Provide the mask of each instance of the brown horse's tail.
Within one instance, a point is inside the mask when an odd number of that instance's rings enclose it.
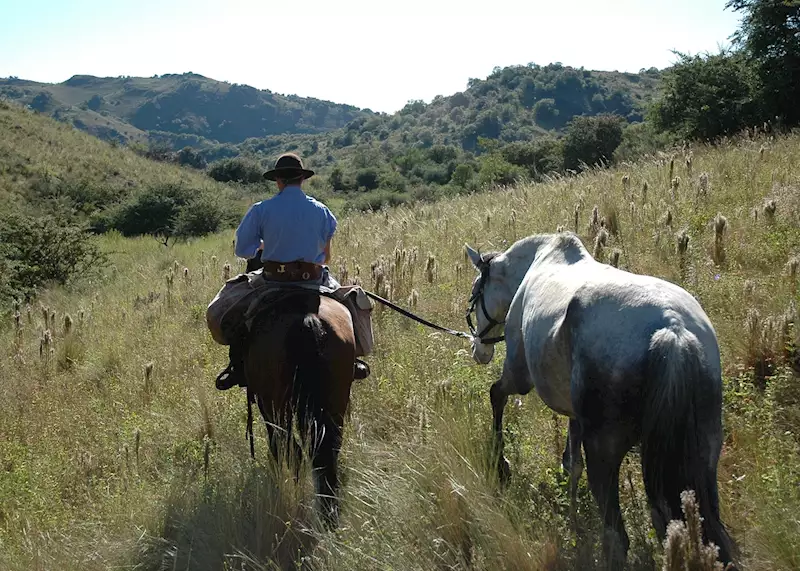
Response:
[[[292,397],[291,401],[297,415],[298,429],[306,436],[310,427],[309,420],[319,420],[325,408],[326,380],[328,378],[326,362],[323,355],[323,349],[327,332],[320,318],[314,314],[308,314],[291,325],[286,337],[286,352],[288,364],[293,378],[291,390]]]

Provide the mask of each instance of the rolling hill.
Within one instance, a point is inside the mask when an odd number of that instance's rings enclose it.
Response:
[[[15,78],[0,79],[0,96],[14,100],[64,121],[101,138],[123,142],[145,141],[152,132],[169,139],[177,146],[202,144],[204,139],[226,143],[237,143],[249,138],[285,133],[316,133],[340,127],[357,118],[373,116],[370,111],[311,98],[281,95],[247,86],[218,81],[193,73],[157,75],[151,78],[131,77],[102,78],[86,75],[75,75],[63,83],[47,84]]]
[[[123,142],[147,151],[148,156],[206,169],[213,175],[213,162],[239,156],[248,160],[254,174],[285,151],[298,151],[319,174],[310,185],[317,195],[362,209],[477,190],[487,185],[506,184],[525,177],[537,180],[550,171],[562,172],[567,168],[560,143],[574,117],[612,115],[631,125],[642,121],[647,104],[654,98],[661,74],[657,69],[643,70],[637,74],[587,70],[554,64],[543,66],[532,64],[498,68],[486,79],[471,79],[464,91],[425,102],[412,100],[396,114],[388,115],[312,99],[278,95],[245,86],[224,83],[191,73],[147,78],[74,76],[62,84],[50,85],[12,78],[0,80],[0,95],[105,139]],[[193,151],[181,157],[176,151],[188,147]]]

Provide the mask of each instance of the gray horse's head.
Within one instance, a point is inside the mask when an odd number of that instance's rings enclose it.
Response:
[[[494,356],[494,343],[502,339],[505,311],[501,310],[503,305],[498,299],[498,294],[503,294],[503,279],[498,273],[499,268],[491,261],[500,253],[494,252],[482,255],[469,245],[465,245],[468,256],[479,273],[473,282],[467,313],[467,320],[473,336],[472,343],[472,357],[478,364],[488,364]],[[472,323],[472,314],[476,321]]]

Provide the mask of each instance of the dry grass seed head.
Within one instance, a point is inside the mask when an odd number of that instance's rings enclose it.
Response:
[[[706,171],[700,174],[698,182],[698,194],[702,196],[706,196],[708,192],[709,184],[709,175]]]
[[[676,250],[679,256],[683,256],[687,253],[690,238],[686,230],[682,230],[677,234],[676,241]]]
[[[795,255],[795,256],[790,257],[786,265],[787,274],[792,281],[795,281],[797,277],[798,267],[800,267],[800,256]]]
[[[743,290],[744,297],[748,300],[752,299],[754,295],[756,287],[755,281],[749,279],[744,281]]]
[[[728,226],[728,222],[727,218],[720,213],[718,213],[713,220],[713,224],[715,235],[717,240],[721,240]]]
[[[764,204],[762,208],[765,219],[769,222],[773,222],[774,220],[777,207],[776,201],[773,199],[768,199]]]
[[[600,228],[595,238],[594,242],[593,257],[599,261],[603,259],[603,250],[607,243],[608,237],[608,233],[604,228]]]

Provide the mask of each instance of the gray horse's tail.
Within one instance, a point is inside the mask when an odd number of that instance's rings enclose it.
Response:
[[[721,411],[722,397],[721,379],[710,373],[705,363],[704,353],[698,338],[686,328],[673,326],[656,331],[651,338],[647,377],[644,388],[642,447],[642,463],[645,486],[652,510],[654,526],[663,540],[667,524],[673,519],[682,519],[680,493],[687,489],[694,490],[700,508],[704,538],[719,547],[719,558],[725,563],[731,562],[735,546],[720,518],[717,482],[717,465],[722,443]]]

